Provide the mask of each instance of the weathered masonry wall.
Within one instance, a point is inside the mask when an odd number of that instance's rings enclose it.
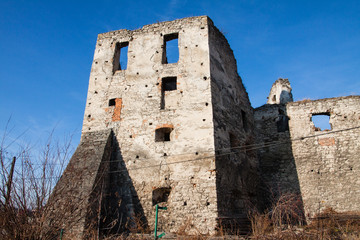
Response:
[[[292,146],[290,138],[289,123],[288,124],[289,119],[285,104],[267,104],[255,109],[254,115],[256,130],[256,142],[258,147],[260,174],[262,180],[261,189],[263,199],[262,200],[263,205],[267,208],[280,196],[289,193],[301,194],[297,170],[292,150]]]
[[[292,102],[293,100],[290,83],[288,79],[284,79],[280,78],[279,79],[275,81],[271,88],[270,93],[267,99],[267,104],[284,104],[288,102]]]
[[[286,106],[286,103],[293,102],[290,83],[287,79],[278,78],[273,84],[268,97],[267,104],[255,109],[254,113],[256,140],[258,150],[261,181],[262,182],[260,191],[262,196],[262,203],[264,208],[269,208],[281,195],[291,193],[301,196],[299,182],[291,146],[289,126],[289,119]]]
[[[98,227],[98,220],[101,215],[99,208],[104,207],[103,197],[109,186],[109,180],[108,176],[110,156],[112,151],[112,134],[110,130],[91,132],[82,134],[82,139],[63,174],[53,191],[46,207],[47,221],[47,225],[43,227],[43,238],[48,239],[56,238],[59,236],[48,236],[49,232],[54,232],[60,233],[60,229],[65,229],[64,236],[67,239],[78,239],[87,238],[88,234],[92,232],[92,229]],[[51,228],[48,232],[47,227]]]
[[[194,226],[202,232],[214,232],[216,227],[217,205],[215,174],[215,154],[212,108],[208,35],[208,17],[196,17],[149,25],[134,31],[123,30],[100,34],[97,43],[91,73],[83,127],[83,133],[112,128],[118,145],[118,151],[113,156],[112,172],[121,171],[111,175],[114,194],[113,199],[117,197],[125,206],[121,206],[119,211],[126,211],[121,221],[126,222],[128,217],[136,213],[144,215],[143,224],[153,229],[155,216],[153,204],[157,198],[169,210],[161,212],[161,225],[165,231],[176,231],[189,219],[194,222]],[[166,63],[165,55],[166,41],[174,36],[178,38],[179,60],[175,63]],[[118,48],[128,45],[128,60],[126,70],[118,70],[117,63]]]
[[[214,114],[214,124],[215,146],[217,154],[216,161],[217,188],[218,208],[219,218],[222,222],[238,220],[242,222],[247,219],[248,209],[252,202],[255,203],[258,178],[256,153],[253,151],[247,151],[246,147],[254,143],[253,130],[253,110],[250,104],[247,93],[237,72],[236,60],[230,47],[226,39],[215,26],[210,25],[209,32],[210,61],[211,75],[212,106]]]
[[[300,188],[304,203],[306,216],[310,217],[327,207],[330,207],[337,211],[358,211],[360,208],[360,163],[359,159],[360,151],[360,107],[360,96],[350,96],[348,97],[343,97],[310,101],[296,102],[287,104],[287,112],[290,119],[289,125],[291,134],[292,144],[292,150],[295,161],[300,184]],[[313,116],[318,114],[325,114],[329,115],[329,120],[332,127],[331,131],[320,131],[316,128],[311,120]]]
[[[269,206],[271,200],[268,196],[277,196],[287,193],[299,193],[302,201],[306,217],[311,217],[328,207],[340,212],[345,211],[355,211],[359,209],[358,199],[360,198],[359,177],[360,129],[360,108],[360,95],[311,101],[289,102],[285,104],[267,104],[255,110],[255,119],[257,140],[262,147],[258,151],[260,164],[261,176],[264,183],[265,205]],[[322,130],[315,126],[312,120],[317,115],[328,116],[331,130]]]
[[[168,231],[177,231],[188,219],[193,222],[194,228],[204,233],[214,233],[220,219],[245,218],[247,213],[246,206],[255,197],[257,178],[257,164],[254,152],[228,148],[248,145],[253,143],[253,129],[252,110],[247,94],[237,73],[236,61],[226,39],[215,27],[209,17],[197,17],[150,25],[134,31],[122,30],[99,35],[90,78],[88,96],[82,132],[88,132],[112,128],[119,148],[113,156],[111,168],[114,173],[110,177],[113,184],[111,206],[115,206],[116,198],[126,205],[113,210],[123,213],[122,223],[135,214],[144,215],[143,221],[146,226],[152,228],[154,224],[154,205],[158,200],[168,207],[167,211],[162,212],[162,227]],[[168,63],[167,43],[173,39],[177,39],[179,59],[174,63]],[[124,47],[128,48],[126,70],[118,59]]]

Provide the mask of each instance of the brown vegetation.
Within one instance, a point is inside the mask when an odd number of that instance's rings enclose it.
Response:
[[[305,219],[301,207],[302,205],[299,197],[295,194],[283,194],[273,204],[271,208],[264,213],[253,212],[249,215],[252,225],[252,234],[248,238],[253,239],[265,240],[272,239],[302,239],[300,240],[315,239],[329,240],[336,239],[360,239],[360,212],[347,212],[339,213],[330,208],[318,214],[313,218],[307,220],[311,223],[305,226]]]
[[[8,141],[6,130],[1,140],[0,151],[0,239],[40,239],[44,226],[44,211],[46,202],[49,197],[52,190],[64,169],[72,152],[71,137],[60,144],[54,141],[51,133],[44,147],[38,153],[32,145],[20,146],[15,153],[10,150],[11,146],[14,141]],[[59,236],[60,232],[54,233]]]

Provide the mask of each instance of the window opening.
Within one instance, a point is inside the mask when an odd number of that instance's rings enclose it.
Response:
[[[169,141],[171,140],[170,135],[173,129],[174,128],[164,127],[166,128],[162,128],[156,129],[155,134],[155,142],[164,142]]]
[[[162,188],[158,188],[152,191],[152,202],[153,206],[159,203],[163,202],[167,202],[171,191],[171,187],[160,187]]]
[[[109,99],[108,106],[112,108],[113,110],[112,121],[118,121],[122,118],[120,118],[122,106],[122,98],[112,98],[114,99]]]
[[[311,121],[313,122],[314,126],[314,130],[317,131],[332,130],[332,127],[329,121],[330,121],[330,113],[319,113],[315,114],[312,114]]]
[[[239,142],[235,134],[234,134],[230,132],[229,134],[230,146],[232,148],[239,147]]]
[[[277,132],[282,132],[289,131],[289,123],[288,125],[289,118],[285,115],[279,115],[279,118],[277,122],[276,121],[277,128]]]
[[[179,54],[178,37],[178,33],[171,33],[173,34],[164,35],[163,50],[163,56],[162,63],[165,64],[174,63],[178,62],[179,58]]]
[[[177,89],[177,78],[175,77],[166,77],[162,79],[161,92],[161,104],[160,109],[165,109],[165,95],[166,91],[173,91]]]
[[[278,119],[276,123],[277,128],[277,132],[282,132],[289,131],[289,118],[282,109],[279,108],[278,110],[279,116],[278,114]]]
[[[120,70],[125,70],[127,69],[128,57],[128,48],[129,42],[125,42],[119,43],[120,42],[116,43],[113,64],[113,71],[115,74],[115,71]]]
[[[245,111],[241,110],[241,113],[243,125],[243,128],[246,132],[248,129],[248,125]]]
[[[115,97],[114,99],[110,99],[109,102],[109,104],[107,105],[111,106],[115,106]]]

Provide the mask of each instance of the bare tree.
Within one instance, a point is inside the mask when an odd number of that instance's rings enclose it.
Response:
[[[59,179],[73,152],[72,139],[72,135],[60,141],[54,139],[54,131],[51,132],[46,142],[42,147],[32,146],[28,144],[19,145],[16,151],[10,150],[10,146],[20,138],[18,137],[14,140],[10,140],[7,124],[1,140],[0,151],[0,239],[40,239],[42,227],[44,224],[44,211],[45,205],[54,187]],[[12,164],[15,156],[16,158],[16,163]],[[10,171],[13,164],[13,175]]]

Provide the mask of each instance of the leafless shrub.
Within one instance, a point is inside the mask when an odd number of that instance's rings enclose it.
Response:
[[[177,231],[176,234],[181,236],[186,235],[188,234],[188,230],[192,227],[193,224],[191,218],[186,218],[180,226]]]
[[[187,217],[183,222],[176,232],[177,238],[178,239],[185,240],[203,240],[208,239],[208,234],[202,234],[199,229],[196,228],[191,217]]]
[[[250,214],[251,227],[252,231],[252,235],[256,237],[263,236],[271,231],[271,224],[272,226],[271,220],[269,216],[269,214],[262,214],[256,211],[255,211]]]
[[[62,173],[72,153],[71,137],[61,142],[54,141],[52,131],[50,134],[45,145],[38,152],[36,146],[26,145],[22,145],[14,152],[10,148],[11,144],[15,142],[8,139],[8,132],[5,131],[0,146],[0,239],[40,239],[42,230],[44,223],[44,208],[52,190]],[[60,231],[55,234],[59,235]],[[16,161],[13,160],[15,156]],[[11,170],[13,165],[13,172]]]
[[[301,198],[298,194],[290,193],[286,193],[278,196],[273,199],[270,209],[265,210],[264,213],[259,213],[258,211],[254,210],[249,213],[249,217],[251,222],[252,236],[256,239],[273,239],[270,237],[275,237],[275,239],[283,239],[280,237],[285,237],[282,231],[286,230],[288,238],[290,234],[292,238],[293,237],[297,236],[294,232],[295,225],[296,226],[302,225],[304,221],[304,217]]]
[[[301,225],[304,221],[303,207],[302,203],[301,198],[299,194],[291,193],[287,193],[281,195],[273,205],[271,211],[271,219],[274,226],[279,227],[285,226],[288,227],[296,225]]]
[[[129,218],[126,224],[127,229],[132,233],[149,234],[151,231],[148,227],[144,222],[143,218],[145,217],[140,214],[135,214],[130,218]]]

